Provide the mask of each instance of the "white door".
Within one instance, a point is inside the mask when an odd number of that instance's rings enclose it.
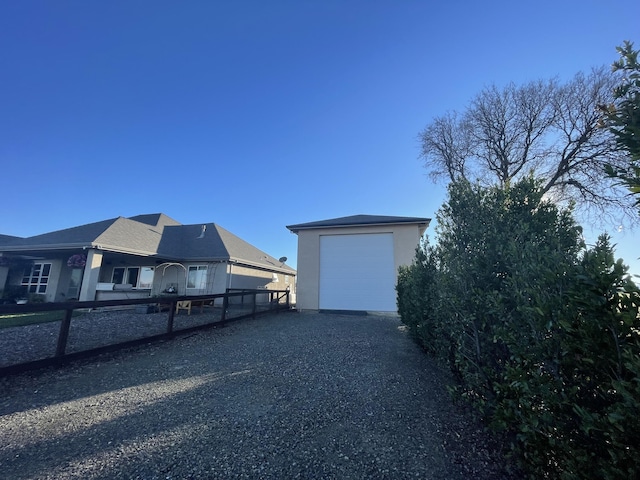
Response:
[[[320,262],[319,309],[379,311],[396,311],[395,276],[395,265],[393,251],[393,233],[388,233],[375,234],[329,235],[320,236]]]

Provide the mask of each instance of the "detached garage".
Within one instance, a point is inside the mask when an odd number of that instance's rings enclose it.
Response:
[[[287,226],[289,230],[298,235],[298,246],[297,309],[302,310],[336,310],[382,312],[397,312],[395,287],[398,269],[401,265],[409,265],[413,261],[416,248],[430,222],[428,218],[356,215],[333,219]]]

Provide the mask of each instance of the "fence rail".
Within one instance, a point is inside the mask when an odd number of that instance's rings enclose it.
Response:
[[[179,334],[220,325],[247,318],[253,318],[262,314],[279,311],[291,310],[289,290],[268,290],[228,289],[225,294],[181,296],[168,296],[137,299],[50,303],[39,303],[20,305],[0,305],[0,327],[3,315],[60,311],[61,315],[55,348],[52,354],[45,354],[34,360],[11,362],[0,361],[0,377],[10,374],[67,362],[72,360],[162,339],[167,339]],[[101,346],[82,349],[71,352],[66,351],[73,322],[90,319],[90,315],[74,316],[74,312],[107,312],[115,309],[131,309],[138,313],[158,313],[167,312],[166,327],[163,332],[149,335],[145,333],[131,340],[111,342]],[[192,324],[182,328],[176,327],[175,319],[179,301],[182,308],[192,307],[187,312],[198,316],[203,320],[196,325]],[[15,334],[21,333],[18,329],[33,328],[34,324],[0,329],[0,342],[10,329]],[[11,349],[27,348],[27,345],[13,342]],[[17,335],[24,342],[29,340],[29,335]],[[126,330],[127,324],[123,321],[121,327]],[[0,351],[0,360],[2,360],[5,352]],[[123,313],[122,318],[127,318]],[[269,300],[260,301],[264,298]]]

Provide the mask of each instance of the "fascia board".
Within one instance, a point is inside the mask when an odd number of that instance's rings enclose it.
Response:
[[[0,247],[0,251],[7,252],[47,251],[84,249],[82,250],[93,249],[117,253],[123,253],[141,256],[149,256],[156,255],[156,252],[142,251],[97,243],[89,242],[91,243],[84,242],[82,243],[56,244],[40,244]]]
[[[101,243],[97,243],[88,248],[93,248],[99,250],[106,251],[114,253],[121,253],[134,255],[139,256],[153,256],[157,255],[157,252],[151,251],[146,251],[126,248],[118,246],[106,245]]]
[[[296,233],[302,230],[321,230],[339,228],[366,227],[383,226],[387,227],[392,226],[413,225],[424,226],[425,230],[429,225],[431,221],[417,221],[400,222],[386,222],[364,223],[341,224],[316,226],[304,226],[300,227],[292,226],[288,227],[292,233]]]
[[[229,257],[196,257],[190,258],[178,257],[174,257],[166,255],[162,255],[161,257],[171,259],[174,261],[182,263],[221,263],[229,261]]]
[[[95,248],[95,246],[86,242],[81,243],[57,244],[44,244],[22,245],[0,246],[0,251],[7,252],[20,252],[37,250],[38,251],[63,250],[82,249]]]
[[[274,272],[286,274],[291,275],[296,275],[296,271],[289,267],[286,268],[274,265],[267,265],[255,262],[248,261],[240,259],[230,258],[229,262],[235,265],[245,266],[258,269],[264,271]]]

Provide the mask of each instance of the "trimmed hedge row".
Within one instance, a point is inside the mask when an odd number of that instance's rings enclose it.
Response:
[[[602,235],[595,246],[586,249],[572,214],[544,201],[536,181],[528,178],[508,188],[483,188],[464,182],[450,184],[448,202],[438,211],[437,244],[423,243],[417,251],[414,265],[400,269],[397,290],[399,314],[417,341],[430,354],[447,363],[459,381],[455,394],[470,401],[491,427],[503,433],[508,451],[531,478],[586,479],[639,479],[640,437],[640,295],[621,260],[616,262],[608,236]]]

